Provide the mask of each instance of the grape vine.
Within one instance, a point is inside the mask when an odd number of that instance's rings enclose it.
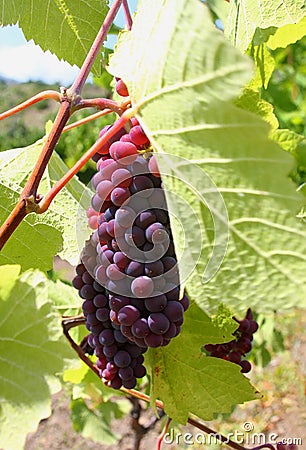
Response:
[[[267,100],[276,94],[268,88],[276,57],[271,51],[299,40],[306,14],[302,2],[290,3],[274,19],[266,6],[246,5],[243,15],[237,2],[200,2],[196,0],[161,0],[139,3],[136,16],[131,15],[128,0],[114,0],[109,8],[103,0],[97,12],[95,0],[88,0],[85,20],[84,5],[56,9],[54,27],[41,2],[46,30],[59,34],[59,43],[51,42],[59,56],[80,62],[73,49],[67,58],[68,35],[72,32],[76,48],[85,50],[85,59],[71,87],[44,91],[0,114],[1,121],[45,99],[59,103],[58,112],[46,136],[29,151],[2,152],[0,175],[2,206],[0,236],[0,271],[3,281],[0,291],[0,347],[3,351],[0,386],[3,414],[18,423],[23,416],[32,416],[22,427],[19,438],[0,427],[0,447],[6,450],[23,448],[25,437],[50,411],[51,381],[66,379],[80,385],[95,374],[95,401],[85,406],[90,414],[97,414],[92,405],[107,401],[114,392],[149,403],[167,417],[155,447],[160,450],[172,421],[191,425],[237,450],[247,448],[202,424],[217,414],[229,414],[234,406],[257,398],[257,391],[246,376],[254,364],[252,348],[261,332],[257,313],[303,306],[305,259],[302,199],[304,137],[291,130],[282,129]],[[91,71],[97,75],[100,58],[108,53],[104,43],[109,33],[117,33],[114,21],[121,7],[125,20],[125,30],[119,34],[118,42],[106,68],[113,77],[113,98],[83,98],[83,89]],[[93,145],[69,168],[57,159],[56,146],[62,133],[101,119],[100,133]],[[3,25],[19,22],[28,37],[44,47],[37,16],[33,15],[34,30],[28,23],[22,10],[10,10],[3,0],[1,7]],[[57,255],[68,259],[76,272],[71,282],[53,279],[50,264],[41,264],[48,244],[52,250],[46,252],[50,261]],[[97,166],[89,187],[77,181],[77,174],[91,158]],[[41,369],[35,358],[10,347],[11,343],[24,343],[24,348],[42,350]],[[256,446],[252,449],[295,450],[298,446],[280,441]],[[289,151],[298,161],[298,191],[288,176],[292,161]],[[83,119],[67,123],[77,111],[92,108],[97,111]],[[20,371],[29,375],[18,397],[7,386],[20,386]],[[44,390],[42,406],[33,389],[35,382]],[[90,22],[92,26],[87,35],[83,25]],[[36,326],[38,331],[33,338],[28,331]],[[12,371],[8,371],[12,354],[15,358]],[[73,368],[76,361],[86,363],[79,369]],[[24,265],[25,258],[34,259],[28,266]],[[38,333],[45,337],[37,345]],[[42,319],[44,307],[47,312],[45,323]],[[252,75],[251,59],[257,70]],[[44,361],[45,354],[50,355],[50,362]],[[108,114],[117,117],[107,122]]]

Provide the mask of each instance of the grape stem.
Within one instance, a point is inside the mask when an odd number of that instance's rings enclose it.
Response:
[[[92,99],[82,99],[74,104],[72,110],[73,108],[73,111],[86,108],[93,107],[99,110],[110,109],[114,112],[118,114],[119,116],[123,113],[124,109],[122,106],[115,101],[105,98],[96,98]]]
[[[44,144],[39,158],[22,192],[18,202],[9,216],[4,222],[0,229],[0,251],[7,241],[28,213],[33,212],[42,212],[37,204],[41,199],[37,192],[38,187],[51,156],[63,130],[72,112],[74,107],[80,100],[80,93],[91,70],[95,60],[117,13],[122,3],[122,0],[115,0],[106,17],[86,58],[75,81],[69,89],[62,88],[61,94],[50,91],[49,94],[41,93],[24,103],[3,114],[7,114],[1,118],[7,117],[42,99],[42,95],[46,98],[50,93],[50,97],[60,101],[61,105],[51,130]],[[81,168],[87,161],[90,157],[81,159],[82,163],[77,166]],[[62,183],[56,193],[64,186],[65,178]],[[66,177],[67,183],[71,177]],[[55,195],[51,194],[51,200]],[[47,209],[46,202],[44,211]]]
[[[69,334],[70,329],[85,323],[85,318],[81,315],[73,317],[63,318],[62,323],[64,334],[75,351],[85,364],[100,378],[98,369],[86,355],[79,345],[73,340]],[[264,444],[250,449],[239,444],[231,440],[227,437],[221,434],[216,432],[205,425],[196,416],[192,415],[187,420],[188,423],[206,433],[209,435],[214,436],[223,443],[236,450],[260,450],[263,448],[268,448],[271,450],[275,450],[274,446],[270,444]],[[152,405],[152,401],[150,397],[142,392],[132,389],[127,389],[121,386],[120,390],[128,395],[143,401]],[[171,419],[169,418],[165,427],[159,439],[160,446],[170,424]],[[159,400],[155,400],[155,406],[164,411],[164,406],[163,402]]]
[[[49,192],[46,195],[39,203],[36,212],[41,214],[45,212],[49,207],[51,203],[55,197],[58,193],[84,165],[88,160],[100,150],[107,141],[117,133],[129,120],[133,114],[133,109],[128,109],[112,126],[105,134],[96,141],[93,145],[77,162],[72,168],[68,170],[62,178],[56,182]]]
[[[95,60],[106,37],[108,32],[121,5],[122,0],[115,0],[106,17],[94,41],[90,50],[85,59],[79,74],[69,90],[70,93],[74,95],[79,95],[84,85],[91,70]]]
[[[15,114],[33,105],[38,102],[48,99],[52,99],[60,103],[62,94],[56,91],[51,90],[47,90],[39,93],[30,98],[16,106],[0,114],[0,120],[2,120]]]
[[[98,369],[93,363],[86,355],[79,345],[72,339],[69,333],[69,330],[74,327],[85,324],[85,320],[84,316],[80,315],[80,316],[65,318],[62,319],[62,324],[63,332],[65,336],[69,342],[74,351],[76,352],[81,360],[98,376],[99,376],[99,371]]]
[[[112,113],[113,111],[109,109],[106,109],[102,111],[99,111],[86,117],[74,122],[70,124],[65,126],[63,130],[63,133],[70,131],[72,129],[87,123],[91,121],[106,115]]]
[[[161,450],[162,443],[165,435],[166,435],[167,432],[169,427],[172,420],[169,416],[167,420],[167,421],[161,433],[157,439],[156,444],[156,450]]]
[[[29,178],[25,185],[17,204],[6,220],[5,220],[0,229],[0,251],[12,234],[28,213],[35,211],[35,205],[40,199],[37,194],[37,190],[42,177],[53,151],[62,131],[70,116],[70,101],[64,97],[50,133],[44,143],[41,153]]]
[[[125,17],[127,28],[129,30],[131,30],[133,22],[130,12],[127,0],[122,0],[122,4]]]

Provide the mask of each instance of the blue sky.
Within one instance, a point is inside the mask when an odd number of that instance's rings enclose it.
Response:
[[[20,82],[25,82],[31,80],[35,81],[39,80],[48,83],[60,82],[60,84],[68,87],[73,81],[79,70],[76,66],[73,67],[67,63],[59,60],[49,52],[44,52],[32,41],[27,42],[21,30],[18,26],[8,26],[0,28],[0,75]],[[123,26],[124,22],[124,18],[123,14],[120,10],[115,22],[118,26]],[[134,10],[138,0],[129,0],[130,9]]]

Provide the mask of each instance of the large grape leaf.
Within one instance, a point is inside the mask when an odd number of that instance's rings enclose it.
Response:
[[[273,50],[280,47],[284,48],[302,38],[305,36],[306,24],[306,16],[304,16],[302,20],[296,24],[289,24],[282,27],[278,29],[274,35],[270,36],[267,45]]]
[[[60,317],[48,298],[47,281],[43,274],[37,271],[33,272],[27,272],[19,276],[20,266],[0,266],[1,287],[0,294],[0,409],[0,448],[7,450],[17,450],[22,449],[27,433],[35,430],[40,420],[47,417],[51,414],[51,394],[59,390],[61,386],[57,377],[66,367],[71,367],[74,359],[74,354],[62,334]]]
[[[55,0],[51,1],[39,0],[0,0],[1,24],[4,25],[18,24],[22,29],[26,39],[29,40],[33,39],[44,51],[48,50],[56,55],[59,59],[63,59],[73,65],[81,66],[99,30],[108,11],[108,2],[105,0],[88,0],[85,2],[81,0]],[[94,68],[94,73],[99,77],[101,66],[100,61],[97,61]]]
[[[47,213],[40,215],[32,213],[27,216],[7,242],[0,255],[0,264],[6,264],[19,263],[23,270],[33,267],[44,271],[52,268],[54,255],[58,254],[72,264],[76,264],[79,257],[79,239],[88,235],[87,230],[85,209],[90,204],[90,192],[75,176],[56,197]],[[0,221],[4,221],[17,202],[22,189],[42,149],[43,139],[28,147],[0,152],[0,172],[1,198]],[[52,157],[46,170],[39,188],[39,193],[43,195],[48,192],[54,183],[66,172],[67,168],[56,152]]]
[[[230,2],[230,10],[227,23],[225,25],[225,33],[233,44],[242,50],[246,50],[251,42],[253,38],[256,28],[265,29],[271,27],[281,27],[290,24],[297,23],[306,13],[305,0],[236,0]]]
[[[249,60],[240,54],[211,23],[206,6],[198,1],[161,1],[150,8],[147,4],[139,9],[132,31],[123,33],[111,62],[110,71],[125,80],[130,91],[134,108],[156,151],[165,187],[176,248],[182,256],[179,264],[182,283],[187,282],[188,292],[197,303],[213,312],[221,301],[231,306],[233,310],[242,312],[251,304],[258,312],[305,305],[305,291],[306,231],[296,217],[301,199],[287,175],[292,168],[293,159],[279,148],[277,144],[269,140],[269,125],[254,114],[234,106],[230,102],[251,75]],[[181,222],[181,232],[173,216]],[[225,252],[226,256],[217,273]]]
[[[165,411],[168,416],[181,423],[186,423],[188,413],[192,413],[204,420],[212,420],[215,413],[231,413],[232,405],[255,399],[255,390],[250,384],[247,378],[240,373],[240,368],[236,365],[217,358],[207,357],[200,349],[205,344],[227,342],[231,340],[232,336],[225,332],[225,328],[221,328],[193,303],[185,314],[185,321],[182,334],[176,338],[166,347],[147,351],[146,357],[147,366],[151,381],[151,400],[161,399],[164,403]]]

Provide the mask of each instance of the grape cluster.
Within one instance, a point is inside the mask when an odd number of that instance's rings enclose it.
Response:
[[[91,333],[87,342],[95,349],[102,378],[113,387],[121,386],[130,387],[136,383],[136,378],[144,375],[143,354],[148,347],[156,347],[168,345],[170,340],[179,334],[183,321],[183,315],[190,303],[186,295],[180,300],[179,274],[164,191],[155,156],[151,152],[149,140],[136,118],[132,118],[127,129],[120,130],[99,149],[99,153],[94,156],[98,171],[93,177],[92,184],[95,191],[91,205],[87,212],[89,226],[94,230],[84,252],[73,283],[84,300],[83,308],[87,326]],[[116,90],[122,96],[129,95],[121,80],[117,80]],[[111,126],[105,126],[100,133],[101,137]]]
[[[251,363],[245,359],[241,359],[252,349],[253,334],[258,330],[258,323],[253,318],[252,310],[249,308],[244,319],[240,320],[233,318],[239,325],[238,329],[233,333],[234,339],[227,343],[221,344],[208,344],[204,346],[205,350],[209,353],[209,356],[220,358],[238,364],[241,368],[241,373],[248,373],[251,369]]]
[[[84,315],[86,319],[86,326],[90,333],[87,339],[87,344],[93,349],[97,359],[96,365],[99,369],[100,375],[106,385],[118,390],[122,386],[131,389],[136,386],[136,378],[141,378],[146,374],[146,370],[142,363],[144,360],[143,354],[147,348],[142,348],[131,342],[121,333],[119,325],[113,322],[110,318],[109,295],[103,286],[102,286],[92,277],[96,258],[96,251],[94,243],[91,239],[86,243],[82,256],[82,262],[76,267],[76,275],[73,281],[73,285],[79,292],[80,297],[84,299],[82,307]]]

